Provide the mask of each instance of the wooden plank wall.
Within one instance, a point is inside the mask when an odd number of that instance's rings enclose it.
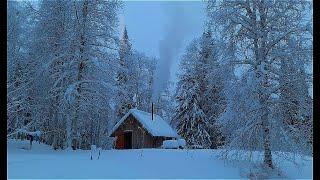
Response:
[[[131,115],[129,115],[125,121],[119,127],[115,133],[116,134],[122,133],[125,131],[132,131],[132,147],[133,149],[146,148],[159,148],[162,144],[163,140],[173,139],[169,137],[154,137],[142,127],[142,124]]]

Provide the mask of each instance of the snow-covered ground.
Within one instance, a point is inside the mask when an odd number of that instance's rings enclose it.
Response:
[[[220,159],[218,155],[220,151],[216,150],[170,150],[154,149],[132,150],[106,150],[102,151],[99,161],[95,158],[90,161],[90,151],[77,150],[77,151],[68,150],[58,151],[52,150],[49,146],[35,142],[31,150],[22,149],[29,146],[29,141],[8,140],[8,178],[44,179],[69,178],[165,178],[200,178],[204,179],[213,178],[218,178],[222,179],[231,178],[247,178],[250,171],[253,172],[253,163],[245,161],[225,161]],[[297,165],[289,161],[280,158],[276,158],[276,164],[281,171],[281,178],[308,179],[312,178],[312,157],[306,157],[299,160]]]

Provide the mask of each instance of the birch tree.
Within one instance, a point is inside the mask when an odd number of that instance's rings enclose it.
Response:
[[[249,112],[255,114],[255,119],[247,119],[247,126],[240,131],[236,131],[239,137],[243,137],[243,142],[247,139],[249,134],[256,133],[258,143],[253,148],[262,148],[264,153],[264,164],[268,167],[273,168],[272,156],[271,152],[279,145],[276,139],[286,139],[288,135],[279,121],[275,118],[273,109],[275,102],[273,94],[277,94],[279,88],[276,74],[276,69],[274,65],[277,58],[281,53],[278,46],[286,42],[291,37],[306,32],[306,27],[303,23],[302,16],[307,3],[302,1],[267,1],[263,0],[257,1],[227,1],[216,2],[210,1],[208,7],[208,15],[212,22],[217,25],[226,43],[234,45],[236,56],[232,63],[247,64],[250,68],[251,76],[256,88],[253,98],[257,104],[257,108]],[[238,116],[234,122],[238,123],[239,119]],[[236,140],[231,138],[230,141]],[[280,143],[286,142],[284,140]]]
[[[89,122],[98,121],[100,126],[107,118],[102,116],[111,111],[108,101],[111,99],[113,90],[112,78],[114,70],[113,61],[115,58],[117,40],[115,28],[117,25],[117,11],[120,6],[119,2],[97,1],[86,1],[73,1],[76,25],[75,26],[75,47],[76,59],[73,65],[76,70],[74,81],[69,87],[69,92],[73,92],[74,97],[73,106],[72,105],[74,112],[71,123],[71,140],[73,149],[81,148],[89,148],[93,141],[92,137],[94,128],[92,126],[91,131],[85,130]],[[97,131],[101,133],[107,133],[105,129]],[[101,111],[103,112],[100,117],[97,113]],[[93,118],[99,116],[98,120]],[[111,71],[105,70],[110,69]]]

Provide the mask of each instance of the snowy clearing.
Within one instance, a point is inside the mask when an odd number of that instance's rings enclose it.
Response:
[[[39,178],[48,178],[52,179],[61,178],[181,178],[185,179],[196,178],[246,178],[253,164],[246,161],[229,162],[219,159],[218,155],[220,151],[216,150],[189,150],[167,149],[106,150],[102,151],[99,161],[95,157],[90,161],[90,151],[78,150],[75,152],[70,150],[58,151],[52,150],[50,146],[34,142],[32,150],[26,150],[21,148],[28,147],[30,141],[8,140],[8,178],[28,178],[32,179]],[[282,178],[308,179],[312,179],[312,157],[307,157],[299,161],[299,167],[290,162],[285,160],[278,160],[280,168],[282,172]]]

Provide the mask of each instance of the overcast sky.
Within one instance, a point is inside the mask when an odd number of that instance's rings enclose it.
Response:
[[[127,28],[129,37],[133,45],[133,48],[150,56],[154,56],[159,58],[159,41],[164,38],[166,31],[166,27],[170,21],[172,12],[175,11],[177,6],[184,11],[181,21],[188,23],[181,30],[186,31],[186,35],[183,41],[182,47],[180,49],[180,54],[184,51],[185,47],[192,39],[201,35],[204,27],[205,13],[205,4],[201,1],[178,1],[174,2],[162,1],[125,1],[123,9],[120,16],[120,28],[122,29],[125,24]],[[178,62],[179,58],[175,56],[171,70],[171,80],[176,81],[176,77],[175,77],[178,67]]]

